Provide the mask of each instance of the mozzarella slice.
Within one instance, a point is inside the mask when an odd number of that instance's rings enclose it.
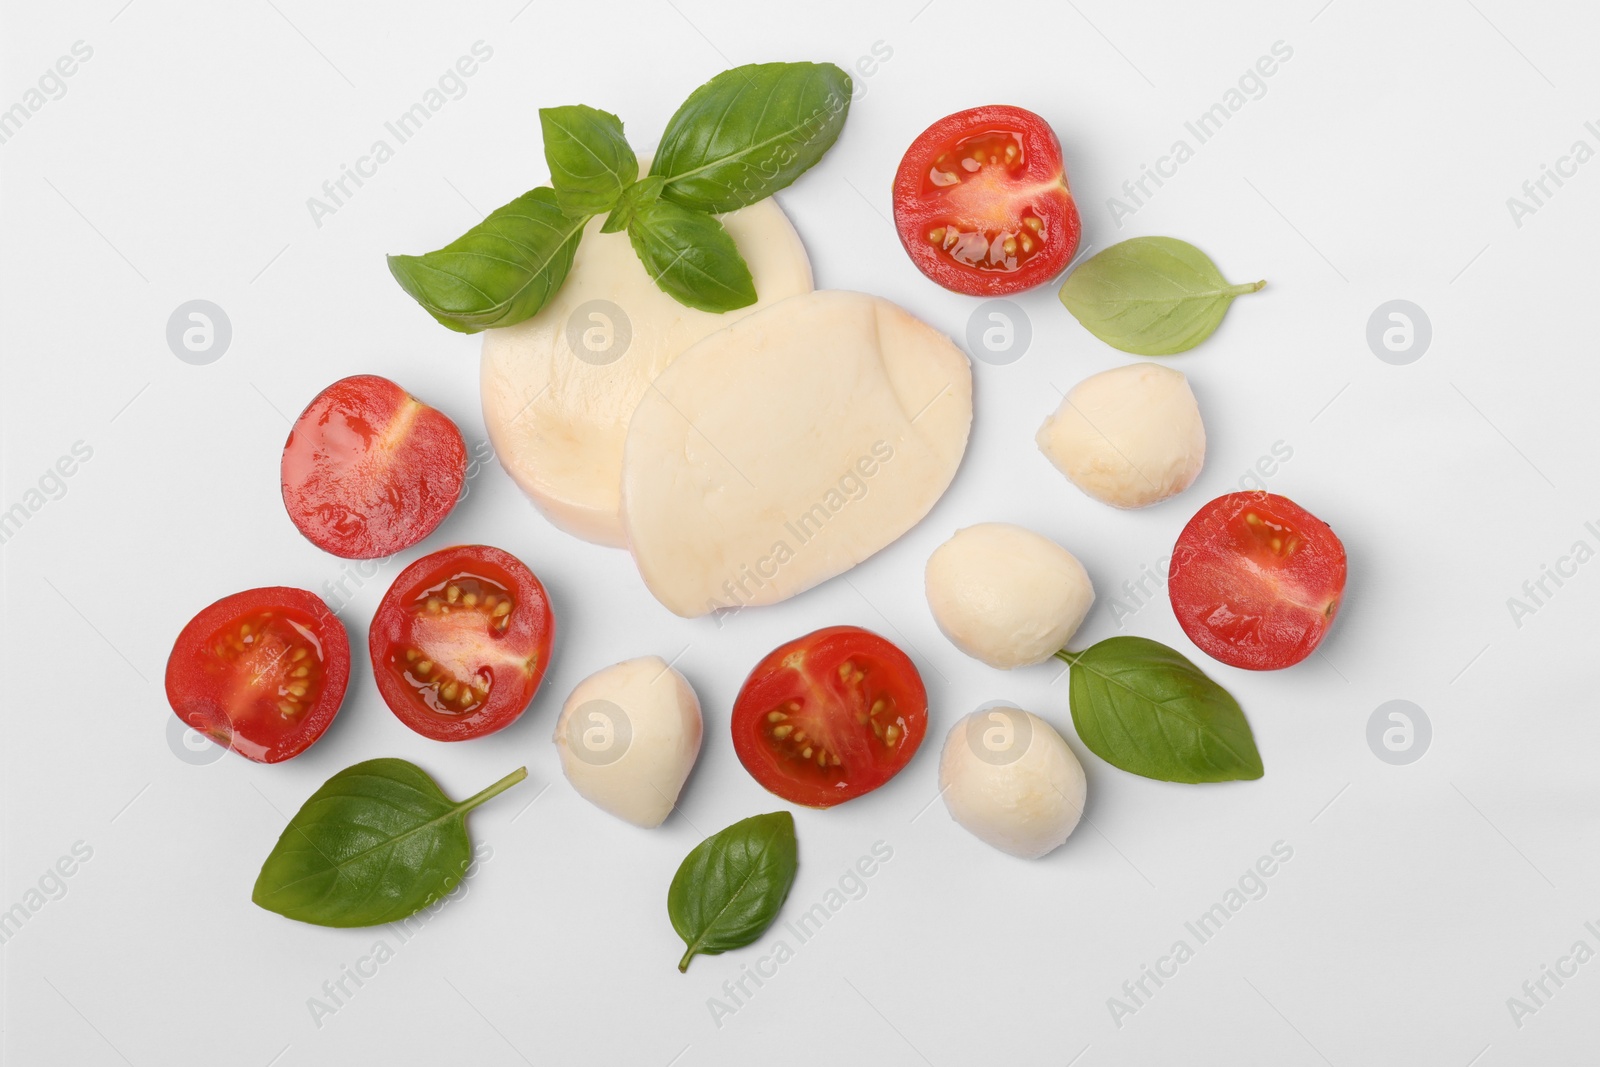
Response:
[[[690,618],[721,608],[779,602],[847,570],[897,539],[924,516],[947,488],[965,450],[972,413],[971,374],[968,358],[950,340],[889,301],[853,292],[822,291],[791,298],[741,320],[685,351],[657,380],[633,415],[623,465],[623,519],[630,547],[649,590],[672,612]]]
[[[650,655],[606,667],[578,684],[565,702],[554,736],[565,774],[578,793],[610,814],[645,829],[660,825],[669,815],[697,757],[703,735],[699,701],[685,678],[659,657]]]
[[[643,269],[625,233],[599,234],[600,217],[589,222],[564,285],[539,314],[515,326],[485,332],[481,368],[481,388],[486,427],[500,463],[554,525],[585,540],[620,547],[624,542],[619,510],[623,445],[631,414],[655,377],[691,344],[755,310],[812,288],[811,268],[801,241],[778,205],[769,198],[721,219],[749,265],[759,298],[757,305],[719,315],[685,307],[661,291]]]

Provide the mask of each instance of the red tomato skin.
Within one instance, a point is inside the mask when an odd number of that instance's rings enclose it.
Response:
[[[554,645],[555,623],[548,595],[542,583],[522,561],[506,551],[486,545],[464,545],[443,549],[415,561],[398,575],[381,601],[368,633],[369,655],[380,695],[399,720],[418,734],[438,741],[463,741],[485,736],[511,725],[524,713],[543,681]],[[496,636],[484,635],[487,642],[501,642],[536,661],[522,679],[496,677],[490,700],[482,708],[463,715],[442,715],[418,706],[414,693],[390,666],[391,649],[408,645],[417,595],[456,573],[484,573],[512,591],[516,601],[506,632]]]
[[[1067,180],[1060,143],[1047,121],[1033,112],[1010,105],[985,105],[948,115],[933,124],[913,141],[898,167],[893,186],[893,207],[897,232],[907,254],[922,273],[946,289],[968,295],[994,297],[1010,295],[1045,284],[1060,274],[1074,257],[1081,237],[1081,219]],[[990,129],[1020,133],[1028,152],[1022,180],[1047,190],[1031,201],[1046,227],[1047,246],[1014,272],[982,271],[957,265],[927,240],[927,230],[942,214],[939,201],[930,201],[923,195],[923,178],[942,148],[966,134]]]
[[[284,446],[281,464],[281,489],[286,510],[298,530],[317,547],[342,558],[368,559],[386,557],[419,543],[439,526],[458,501],[465,478],[468,452],[459,429],[445,414],[413,397],[394,382],[376,375],[356,375],[333,383],[316,396],[297,419]]]
[[[1203,506],[1180,533],[1169,567],[1169,596],[1177,621],[1197,647],[1219,662],[1243,669],[1265,671],[1293,666],[1310,656],[1326,636],[1342,605],[1348,563],[1344,546],[1330,526],[1286,497],[1257,491],[1230,493]],[[1256,589],[1241,590],[1239,575],[1249,567],[1256,573],[1267,573],[1264,568],[1243,562],[1236,553],[1227,556],[1222,540],[1238,540],[1233,531],[1242,514],[1253,508],[1291,525],[1303,542],[1292,563],[1282,568],[1286,578],[1311,598],[1299,602],[1283,599],[1256,605],[1256,612],[1236,612],[1228,605],[1240,606]],[[1259,620],[1250,631],[1251,641],[1234,641],[1219,631],[1221,619]],[[1261,585],[1251,574],[1247,575],[1244,586]],[[1214,545],[1224,553],[1218,560],[1218,552],[1207,550]]]
[[[899,648],[875,633],[853,626],[833,626],[816,631],[779,646],[760,661],[745,680],[735,703],[730,723],[735,751],[747,771],[768,791],[794,804],[821,809],[832,807],[875,790],[900,772],[915,754],[927,731],[927,693],[914,664]],[[811,781],[797,781],[785,773],[785,763],[773,750],[762,734],[766,712],[793,697],[798,671],[784,662],[799,651],[820,665],[823,684],[837,679],[837,664],[853,658],[876,660],[884,669],[889,683],[902,689],[896,702],[905,702],[900,718],[905,732],[887,764],[862,760],[860,745],[849,745],[854,760],[850,770],[860,776],[855,780],[832,785]],[[870,734],[859,739],[870,744]]]
[[[321,598],[306,590],[290,587],[265,587],[234,593],[202,609],[180,632],[168,660],[165,675],[165,693],[176,716],[187,725],[256,763],[280,763],[301,753],[319,739],[338,713],[349,680],[350,650],[346,629]],[[233,713],[213,687],[217,679],[208,649],[209,640],[236,620],[267,609],[283,609],[311,620],[320,642],[323,672],[320,695],[293,732],[272,740],[244,736],[244,724],[234,724]]]

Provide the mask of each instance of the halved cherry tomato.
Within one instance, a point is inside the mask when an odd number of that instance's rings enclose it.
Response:
[[[989,105],[952,114],[933,124],[913,142],[900,163],[894,183],[893,206],[897,230],[908,255],[924,274],[945,288],[965,294],[995,296],[1016,293],[1050,281],[1066,267],[1077,250],[1082,224],[1065,175],[1060,144],[1048,124],[1038,115],[1015,106]]]
[[[290,518],[305,537],[324,550],[343,558],[366,559],[387,556],[420,542],[440,524],[459,499],[465,478],[466,448],[457,426],[445,415],[413,397],[393,382],[375,375],[358,375],[335,382],[316,396],[295,422],[284,448],[281,465],[282,495]]]
[[[379,692],[399,720],[418,733],[436,740],[455,741],[480,737],[510,725],[524,712],[545,675],[553,643],[554,619],[544,587],[521,561],[501,549],[480,545],[452,547],[423,557],[400,573],[383,598],[369,632],[369,651]]]
[[[866,630],[848,625],[822,629],[780,646],[758,663],[743,685],[732,712],[732,732],[736,753],[748,772],[767,790],[793,803],[820,808],[830,807],[874,790],[898,773],[909,761],[927,732],[927,691],[912,661],[892,643]]]
[[[1343,544],[1328,525],[1285,497],[1259,492],[1238,492],[1211,501],[1194,516],[1180,535],[1169,568],[1169,595],[1179,623],[1193,642],[1207,654],[1226,664],[1252,670],[1273,670],[1296,664],[1311,654],[1327,633],[1340,609],[1348,565]]]
[[[198,732],[256,762],[277,763],[301,753],[322,735],[341,706],[349,675],[350,653],[346,631],[319,596],[305,590],[285,586],[247,590],[221,599],[202,610],[181,630],[168,660],[165,677],[167,699],[180,720]]]

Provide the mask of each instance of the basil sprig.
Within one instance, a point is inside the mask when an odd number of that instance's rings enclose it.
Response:
[[[471,845],[465,824],[467,813],[527,777],[523,767],[464,801],[453,802],[422,769],[404,760],[385,758],[362,762],[337,773],[318,789],[292,818],[261,868],[251,898],[258,906],[302,922],[331,927],[369,926],[401,920],[453,891],[471,863]]]
[[[1123,351],[1146,356],[1170,355],[1186,351],[1209,337],[1219,326],[1235,297],[1263,289],[1265,282],[1230,284],[1210,259],[1196,247],[1173,237],[1136,237],[1109,247],[1084,262],[1067,277],[1058,294],[1062,303],[1081,324],[1102,341]]]
[[[772,63],[747,65],[722,73],[695,91],[670,120],[648,175],[642,178],[619,117],[583,104],[543,109],[539,112],[551,182],[500,208],[452,244],[420,256],[390,255],[389,268],[401,286],[443,325],[466,334],[514,324],[536,315],[564,284],[585,226],[594,217],[606,215],[601,233],[626,232],[645,267],[660,288],[684,305],[717,314],[752,305],[758,299],[750,272],[732,239],[714,216],[752,204],[791,184],[836,142],[847,115],[852,91],[850,76],[833,64]]]
[[[674,929],[687,945],[677,969],[684,973],[695,954],[714,955],[752,943],[772,924],[786,899],[797,872],[797,843],[792,815],[787,810],[743,819],[706,839],[687,855],[673,878],[668,895],[668,911]]]
[[[1106,639],[1079,653],[1060,651],[1056,655],[1070,664],[1069,696],[1072,718],[1079,737],[1091,751],[1114,766],[1145,777],[1172,782],[1197,783],[1261,778],[1265,771],[1248,722],[1235,699],[1178,652],[1157,642],[1132,635]]]

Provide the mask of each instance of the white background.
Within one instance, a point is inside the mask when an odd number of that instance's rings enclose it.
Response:
[[[81,440],[94,454],[4,547],[4,909],[81,840],[94,854],[4,947],[4,1054],[17,1065],[461,1063],[727,1064],[880,1063],[1508,1064],[1592,1061],[1600,962],[1590,962],[1517,1027],[1505,1002],[1600,922],[1596,686],[1600,562],[1590,562],[1517,627],[1506,602],[1600,520],[1594,461],[1594,244],[1600,163],[1588,164],[1518,228],[1505,202],[1600,118],[1593,9],[1480,0],[1196,4],[828,2],[781,8],[707,0],[341,4],[101,0],[4,6],[2,108],[81,39],[94,54],[1,150],[0,309],[6,364],[4,508]],[[1093,249],[1136,234],[1174,234],[1199,244],[1233,280],[1268,279],[1209,342],[1170,363],[1191,376],[1211,436],[1206,471],[1188,494],[1138,514],[1115,513],[1074,491],[1034,449],[1033,430],[1075,380],[1129,360],[1085,334],[1046,287],[1018,299],[1032,321],[1032,347],[1012,365],[977,364],[974,438],[953,488],[917,529],[859,569],[788,603],[716,622],[675,619],[649,597],[625,556],[553,530],[492,462],[439,533],[364,585],[342,613],[358,662],[343,712],[320,744],[287,765],[183,761],[169,745],[161,673],[173,636],[197,609],[228,592],[275,583],[321,590],[345,565],[303,541],[283,514],[276,477],[288,419],[327,383],[354,372],[384,373],[448,413],[478,443],[477,341],[438,328],[391,282],[382,254],[435,248],[545,177],[535,108],[579,101],[619,113],[642,153],[689,90],[733,63],[828,59],[848,68],[878,45],[893,55],[863,82],[838,147],[780,198],[809,247],[819,285],[879,292],[961,339],[976,301],[939,290],[910,267],[887,220],[892,173],[909,140],[940,115],[985,102],[1025,105],[1056,126]],[[1121,626],[1185,650],[1242,700],[1268,768],[1262,781],[1205,787],[1159,784],[1116,771],[1077,747],[1056,667],[1001,674],[960,655],[936,632],[919,587],[929,551],[962,524],[1015,520],[1058,538],[1085,562],[1102,594],[1080,642],[1119,632],[1109,607],[1119,585],[1163,557],[1192,511],[1235,485],[1279,441],[1294,452],[1267,482],[1334,524],[1351,557],[1347,604],[1321,653],[1292,670],[1255,676],[1204,659],[1158,599]],[[749,666],[780,641],[835,622],[877,629],[911,652],[931,690],[929,741],[892,784],[839,810],[797,813],[803,863],[785,917],[809,907],[879,840],[894,858],[720,1028],[706,1003],[781,936],[678,972],[664,893],[679,859],[707,832],[778,804],[740,768],[727,738],[727,710]],[[471,817],[494,856],[456,899],[318,1027],[307,1001],[393,931],[304,927],[252,906],[249,887],[289,813],[336,769],[381,754],[415,759],[460,797],[526,762],[531,780]],[[417,553],[468,540],[503,545],[550,586],[560,624],[555,662],[533,707],[513,728],[478,742],[444,746],[410,733],[380,703],[364,665],[365,625],[389,580]],[[575,796],[548,740],[562,697],[603,664],[652,652],[677,661],[706,706],[707,741],[678,813],[652,833],[621,824]],[[935,799],[938,745],[961,714],[1002,696],[1044,715],[1072,740],[1089,772],[1089,823],[1042,862],[1006,858],[958,828]],[[1106,203],[1279,40],[1294,52],[1239,114],[1119,229]],[[345,206],[315,225],[305,204],[480,39],[494,56]],[[1119,1028],[1108,1005],[1277,842],[1294,850],[1267,888]],[[1416,301],[1433,321],[1432,347],[1410,366],[1381,363],[1364,340],[1368,315],[1395,297]],[[164,339],[172,309],[201,297],[227,310],[232,346],[208,367],[179,362]],[[1391,698],[1422,706],[1435,736],[1420,762],[1391,767],[1367,747],[1367,718]]]

